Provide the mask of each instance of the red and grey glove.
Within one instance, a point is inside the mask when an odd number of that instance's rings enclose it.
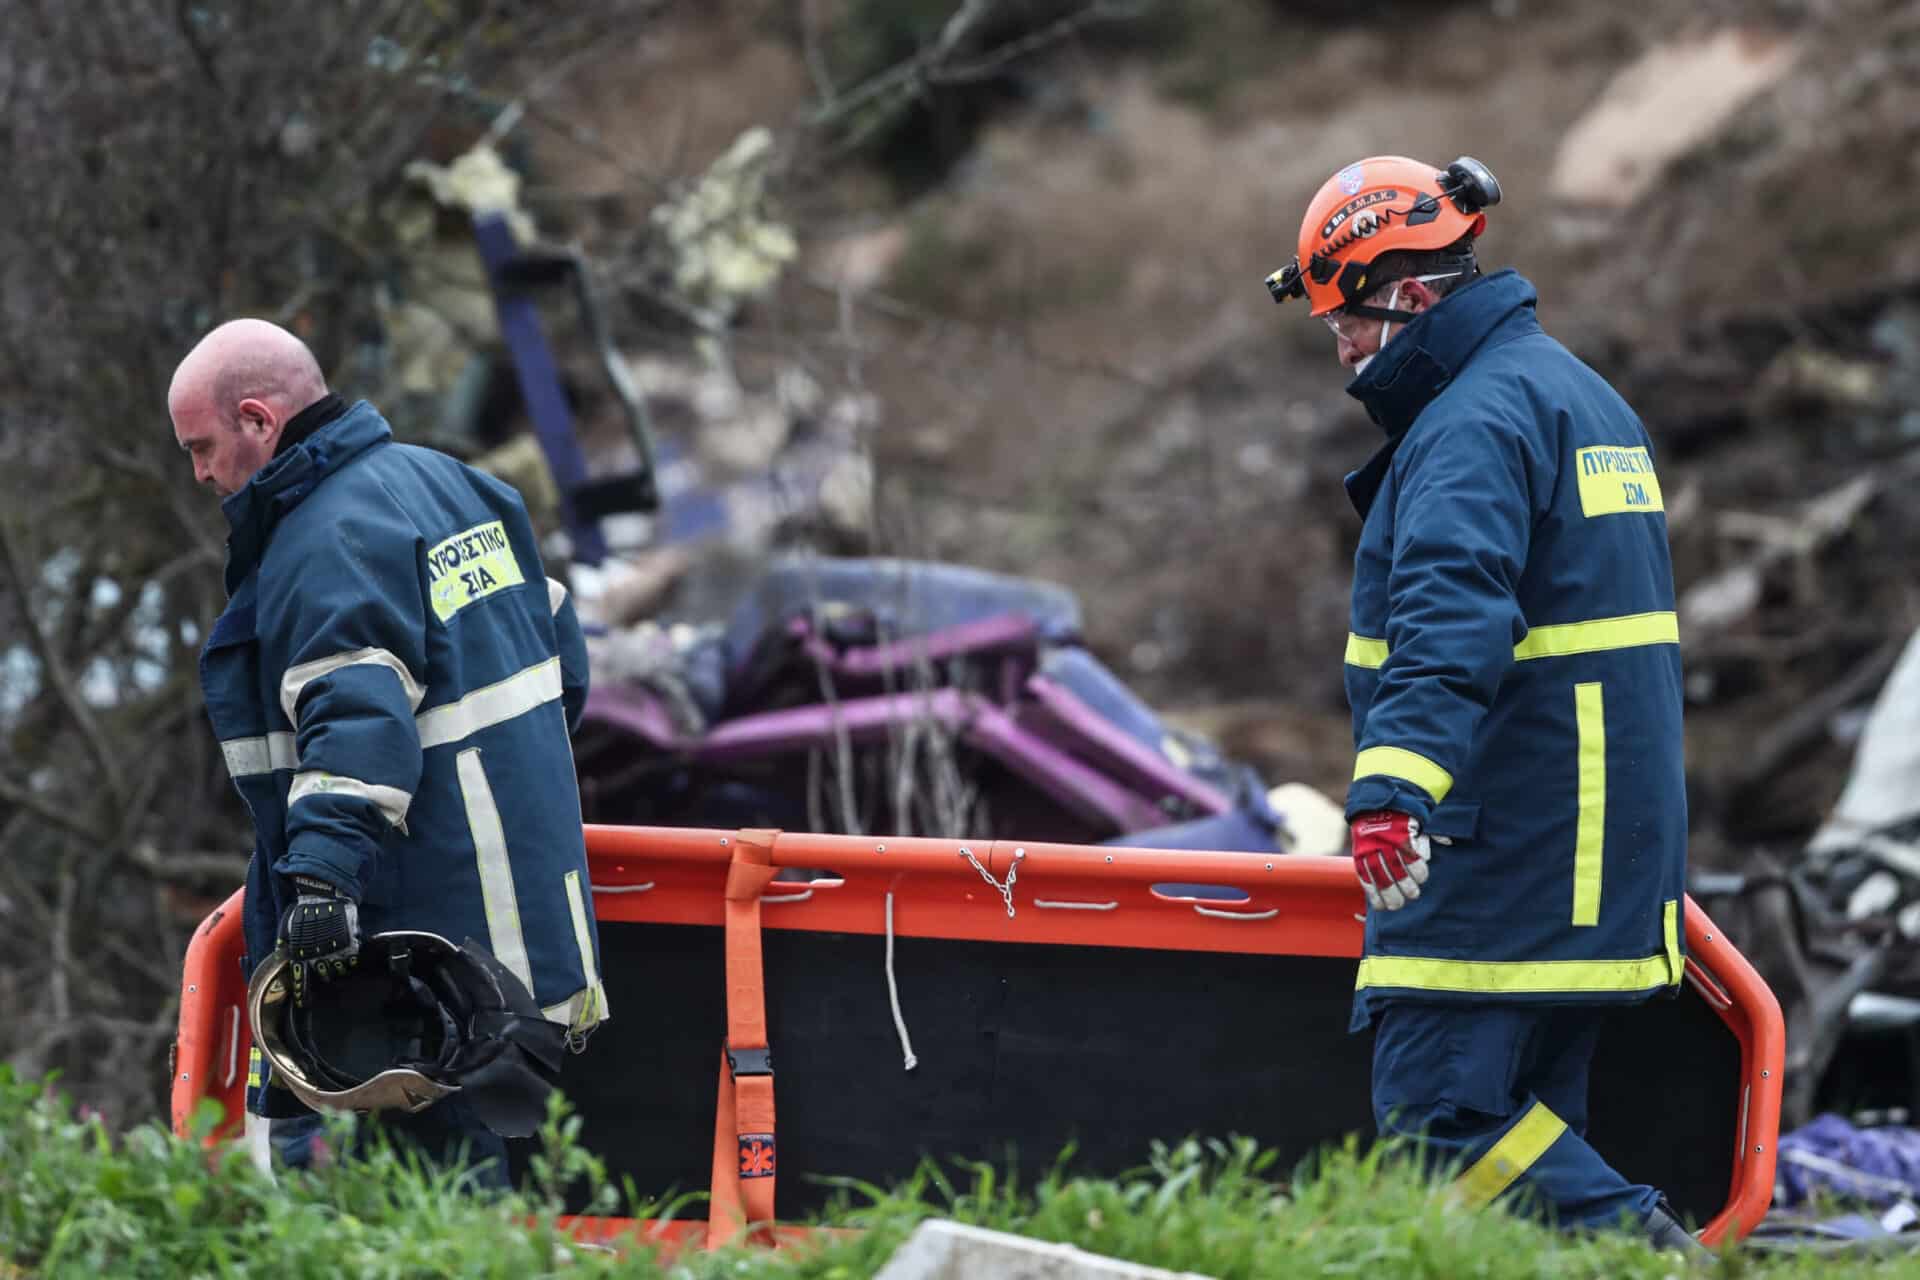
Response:
[[[1398,812],[1378,811],[1359,814],[1351,822],[1352,854],[1357,874],[1371,907],[1395,911],[1420,896],[1420,886],[1428,880],[1430,852],[1429,838],[1421,832],[1420,820]]]

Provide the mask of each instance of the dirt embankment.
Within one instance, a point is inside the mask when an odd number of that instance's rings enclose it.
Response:
[[[1387,7],[1354,22],[1307,7],[1195,1],[1153,49],[1074,43],[1039,60],[941,183],[902,202],[871,177],[803,188],[804,262],[755,337],[764,345],[811,323],[836,331],[809,359],[878,395],[876,536],[884,551],[962,560],[1057,579],[1082,594],[1094,648],[1156,702],[1219,734],[1270,772],[1339,791],[1350,752],[1338,672],[1355,523],[1338,481],[1375,446],[1318,326],[1271,306],[1260,280],[1289,255],[1299,209],[1328,172],[1366,153],[1481,157],[1506,188],[1482,245],[1486,265],[1519,267],[1542,288],[1542,321],[1627,393],[1659,444],[1687,630],[1691,748],[1701,855],[1712,862],[1755,840],[1797,840],[1837,793],[1853,727],[1888,642],[1914,626],[1912,451],[1920,446],[1920,315],[1905,298],[1920,275],[1920,5],[1892,0],[1667,4],[1657,28],[1614,6],[1493,2]],[[578,101],[632,124],[642,109],[669,112],[682,145],[717,151],[749,119],[803,110],[818,88],[801,48],[737,23],[713,23],[676,59],[651,48],[645,89],[584,82]],[[703,77],[753,88],[701,98],[674,89]],[[839,314],[822,288],[843,288],[854,308]]]

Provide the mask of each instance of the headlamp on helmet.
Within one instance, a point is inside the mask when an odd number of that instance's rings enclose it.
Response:
[[[1480,235],[1485,225],[1484,209],[1500,202],[1501,188],[1488,167],[1473,158],[1462,156],[1442,171],[1406,157],[1382,156],[1358,161],[1328,178],[1310,202],[1298,234],[1298,251],[1292,262],[1266,277],[1267,290],[1277,303],[1305,297],[1315,317],[1359,303],[1369,291],[1371,264],[1383,253],[1398,251],[1431,252]]]

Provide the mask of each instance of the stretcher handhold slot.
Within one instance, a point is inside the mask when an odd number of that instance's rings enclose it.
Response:
[[[1244,904],[1251,900],[1250,892],[1237,887],[1217,884],[1178,882],[1162,882],[1151,885],[1151,891],[1156,898],[1175,903],[1200,901],[1231,904]]]
[[[1684,973],[1687,980],[1702,996],[1709,1005],[1720,1011],[1732,1008],[1732,998],[1713,975],[1696,960],[1690,957],[1686,962]]]
[[[228,1057],[227,1068],[222,1085],[222,1089],[231,1089],[237,1080],[241,1026],[241,1009],[237,1004],[230,1007],[230,1024],[228,1034]]]
[[[1258,921],[1272,918],[1280,914],[1277,907],[1258,912],[1247,912],[1216,909],[1194,904],[1195,912],[1204,916],[1239,921]]]

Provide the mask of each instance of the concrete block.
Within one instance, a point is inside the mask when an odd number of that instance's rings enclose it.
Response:
[[[1147,1280],[1209,1280],[1195,1273],[1170,1271],[1091,1254],[1070,1245],[1043,1242],[945,1220],[932,1220],[922,1223],[879,1272],[875,1280]]]

